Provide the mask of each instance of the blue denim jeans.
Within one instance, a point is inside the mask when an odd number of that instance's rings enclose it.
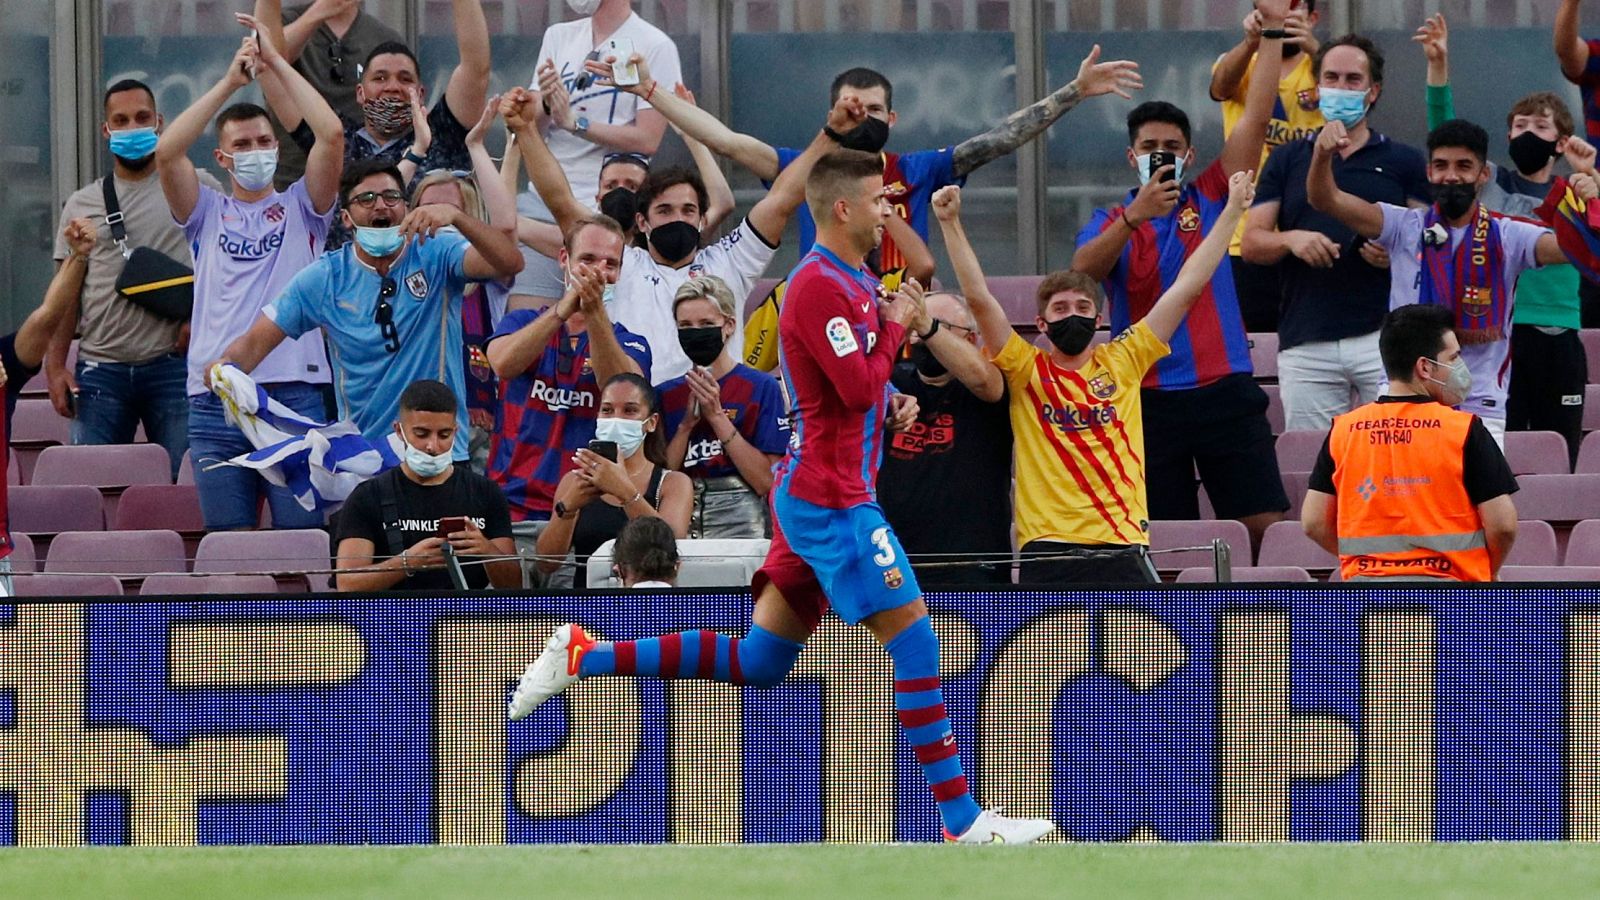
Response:
[[[168,354],[146,362],[134,364],[78,360],[75,373],[79,390],[76,400],[76,414],[71,424],[71,442],[77,445],[125,444],[133,442],[138,424],[143,423],[147,439],[164,447],[171,457],[172,475],[175,480],[184,453],[188,446],[188,405],[185,388],[187,364],[183,355]]]
[[[207,530],[235,530],[256,528],[259,522],[258,499],[265,492],[275,528],[315,528],[324,525],[321,512],[303,510],[288,489],[272,485],[252,469],[214,464],[256,450],[239,429],[227,423],[222,401],[211,393],[189,397],[188,435],[203,518]],[[322,393],[317,386],[297,383],[265,385],[268,395],[299,413],[314,419],[322,419],[324,411]]]

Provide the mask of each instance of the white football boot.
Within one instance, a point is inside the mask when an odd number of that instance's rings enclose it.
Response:
[[[1006,817],[997,810],[983,810],[970,828],[958,837],[944,830],[945,841],[966,844],[1025,844],[1034,842],[1055,830],[1055,826],[1049,819]]]
[[[519,720],[528,716],[543,702],[577,681],[581,657],[596,644],[577,624],[565,624],[557,628],[548,640],[540,656],[528,665],[519,680],[508,706],[509,720]]]

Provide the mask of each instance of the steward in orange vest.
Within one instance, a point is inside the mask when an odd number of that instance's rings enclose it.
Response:
[[[1438,306],[1405,306],[1387,315],[1380,336],[1380,350],[1391,385],[1387,396],[1335,418],[1310,480],[1301,520],[1308,535],[1338,556],[1343,580],[1386,578],[1492,581],[1515,539],[1516,512],[1510,496],[1518,487],[1493,436],[1476,416],[1453,409],[1470,390],[1470,374],[1460,352],[1449,310]]]

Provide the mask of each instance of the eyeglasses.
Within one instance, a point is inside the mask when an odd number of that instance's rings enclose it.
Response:
[[[404,202],[405,194],[400,190],[390,189],[381,192],[367,191],[352,195],[349,199],[349,203],[366,208],[372,208],[381,199],[386,206],[395,206]]]
[[[575,78],[572,86],[572,90],[585,90],[595,83],[596,76],[580,64],[579,72]],[[597,49],[590,52],[585,58],[585,62],[592,61],[598,61],[601,57],[601,50]]]
[[[648,171],[650,167],[650,157],[643,154],[631,152],[615,152],[604,155],[601,170],[615,163],[627,163],[635,165]]]
[[[472,181],[475,174],[469,171],[460,169],[448,170],[441,168],[436,168],[426,171],[423,175],[424,178],[432,177],[438,175],[447,174],[456,179],[467,181]]]
[[[385,342],[384,346],[388,352],[397,353],[399,348],[399,337],[397,328],[393,321],[393,308],[389,301],[397,292],[397,284],[392,277],[383,277],[375,313],[375,321],[380,327],[380,333]]]
[[[347,51],[341,39],[336,39],[328,47],[330,65],[329,78],[335,84],[342,85],[346,83],[346,77],[342,68],[345,64],[345,55]]]

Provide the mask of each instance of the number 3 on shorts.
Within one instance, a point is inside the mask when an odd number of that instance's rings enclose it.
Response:
[[[872,532],[870,539],[872,544],[880,550],[872,557],[872,561],[880,567],[892,565],[897,557],[889,538],[889,532],[887,527],[879,527]]]

